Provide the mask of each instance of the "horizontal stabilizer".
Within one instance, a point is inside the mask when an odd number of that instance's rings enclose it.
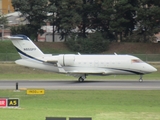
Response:
[[[8,39],[15,40],[23,40],[23,38],[21,37],[17,37],[9,36],[5,36],[3,37]]]

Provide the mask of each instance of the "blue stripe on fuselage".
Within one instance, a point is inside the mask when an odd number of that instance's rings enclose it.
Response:
[[[16,47],[15,47],[18,52],[27,57],[31,59],[36,60],[40,62],[45,62],[41,60],[40,60],[29,55],[23,52],[19,49]]]
[[[110,68],[111,69],[123,71],[133,73],[139,75],[143,75],[144,73],[139,72],[130,70],[124,69],[122,69]]]

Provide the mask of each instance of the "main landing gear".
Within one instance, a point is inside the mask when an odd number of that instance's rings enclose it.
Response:
[[[84,81],[86,77],[86,75],[82,76],[80,76],[78,80],[80,82],[84,82]]]
[[[143,82],[143,78],[142,77],[144,76],[140,75],[140,77],[139,82]]]
[[[84,82],[84,78],[83,77],[79,77],[78,81],[80,82]]]

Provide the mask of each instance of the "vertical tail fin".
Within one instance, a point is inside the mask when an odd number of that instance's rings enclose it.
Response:
[[[30,58],[34,59],[33,58],[39,57],[43,57],[44,55],[42,51],[31,41],[33,40],[30,40],[27,36],[23,35],[16,35],[8,37],[10,38],[13,44],[17,50],[20,55],[22,59]]]

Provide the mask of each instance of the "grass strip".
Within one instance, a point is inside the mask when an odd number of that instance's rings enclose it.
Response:
[[[160,100],[159,91],[93,91],[68,91],[58,90],[54,91],[50,90],[45,91],[45,95],[26,95],[26,91],[14,92],[11,90],[0,90],[0,97],[19,98],[20,100],[20,108],[16,109],[12,108],[0,108],[0,120],[44,120],[46,116],[51,117],[91,117],[95,120],[143,120],[160,120]]]

